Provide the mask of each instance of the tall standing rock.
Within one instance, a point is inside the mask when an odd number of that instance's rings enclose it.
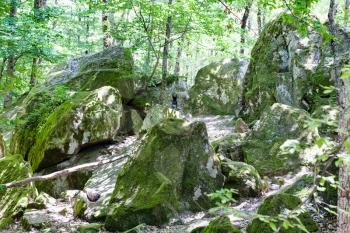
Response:
[[[116,186],[112,195],[110,206],[110,212],[107,217],[105,225],[107,229],[111,231],[120,230],[126,230],[136,226],[142,223],[153,225],[159,225],[165,223],[177,212],[183,210],[190,210],[197,211],[209,208],[211,203],[206,194],[212,193],[223,185],[223,177],[219,167],[209,144],[205,124],[201,122],[188,123],[179,119],[169,119],[161,122],[153,127],[146,135],[140,147],[135,154],[127,163],[119,174],[117,178]]]
[[[316,32],[310,31],[308,37],[301,37],[295,26],[283,21],[291,15],[284,14],[266,25],[255,45],[251,54],[251,60],[244,81],[244,90],[242,116],[248,123],[258,119],[262,112],[266,110],[274,103],[280,103],[312,111],[318,106],[329,102],[328,99],[330,95],[323,92],[322,86],[330,86],[333,82],[331,78],[333,59],[330,47],[324,43],[323,38]],[[349,49],[349,32],[343,29],[339,31],[339,39],[342,43],[342,64],[349,60],[348,56],[343,56]]]

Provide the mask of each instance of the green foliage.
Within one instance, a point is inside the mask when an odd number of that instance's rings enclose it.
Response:
[[[231,189],[220,189],[222,190],[218,190],[214,193],[208,194],[209,198],[213,200],[217,206],[226,206],[230,204],[235,203],[236,201],[233,197],[234,194],[239,194],[238,191],[239,190]]]

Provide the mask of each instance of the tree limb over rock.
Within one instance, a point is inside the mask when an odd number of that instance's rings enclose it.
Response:
[[[124,155],[126,156],[122,156],[112,159],[106,159],[99,161],[83,164],[69,168],[59,171],[54,172],[46,175],[30,177],[19,181],[16,181],[5,184],[0,184],[0,190],[5,190],[10,188],[19,187],[23,186],[29,183],[39,181],[43,181],[50,180],[54,179],[58,177],[66,176],[73,173],[85,170],[93,170],[102,165],[108,164],[124,158],[128,156],[129,155]]]

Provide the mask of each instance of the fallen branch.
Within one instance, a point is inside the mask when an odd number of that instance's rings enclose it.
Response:
[[[114,159],[103,160],[95,162],[88,163],[76,166],[59,171],[50,174],[39,176],[30,177],[19,181],[16,181],[5,184],[0,184],[0,190],[5,190],[10,188],[19,187],[23,186],[29,183],[39,181],[45,181],[54,179],[58,177],[66,176],[73,173],[85,170],[93,170],[102,165],[108,164],[124,158],[128,157],[128,155],[123,155],[125,156],[121,156]]]

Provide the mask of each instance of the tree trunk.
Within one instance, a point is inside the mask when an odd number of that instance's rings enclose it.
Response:
[[[252,4],[252,2],[250,2],[245,8],[243,16],[241,22],[241,41],[240,39],[241,45],[240,54],[244,55],[244,49],[246,38],[245,40],[247,24],[251,8]]]
[[[179,75],[180,71],[180,60],[182,55],[183,47],[184,39],[184,35],[181,39],[181,40],[178,45],[177,53],[175,62],[174,73],[175,75]]]
[[[262,31],[262,13],[261,6],[258,6],[257,15],[258,32],[260,34]]]
[[[102,11],[102,23],[103,41],[103,47],[104,49],[110,47],[111,45],[111,36],[109,32],[108,23],[108,13],[105,8]],[[104,7],[106,7],[108,2],[108,0],[103,0],[103,3]]]
[[[168,16],[166,26],[165,42],[164,43],[163,49],[162,68],[162,101],[166,100],[165,99],[165,93],[168,69],[168,65],[169,49],[169,45],[172,27],[172,17],[170,16]],[[174,0],[169,0],[168,4],[169,6],[172,5],[173,1]]]
[[[32,63],[31,75],[30,84],[31,87],[35,86],[37,83],[37,79],[38,69],[40,62],[41,59],[39,58],[33,58]]]
[[[350,0],[345,0],[344,12],[345,16],[344,14],[344,18],[346,25],[349,21],[349,15],[350,11],[349,13],[350,4]]]
[[[34,0],[34,14],[35,20],[39,23],[43,23],[44,21],[44,17],[42,12],[41,11],[42,9],[46,7],[46,0]],[[41,60],[40,57],[34,57],[32,61],[32,65],[30,81],[30,86],[32,87],[37,84],[37,82],[38,76],[37,78],[38,73],[37,72],[39,67],[40,61]]]
[[[0,82],[2,79],[3,75],[6,64],[7,58],[6,57],[4,58],[3,59],[0,69]]]
[[[348,132],[350,128],[350,118],[349,114],[350,108],[350,94],[348,88],[350,85],[350,78],[341,79],[341,66],[339,52],[339,48],[336,40],[332,40],[331,45],[334,61],[333,75],[338,89],[338,103],[340,112],[339,117],[339,140],[342,142],[349,139]],[[341,163],[339,171],[338,203],[338,207],[337,211],[338,215],[338,226],[337,233],[346,233],[350,232],[350,184],[349,167],[347,163]],[[330,33],[335,37],[337,36],[337,28],[335,20],[336,12],[337,8],[335,0],[330,0],[329,13],[328,11],[329,29]],[[342,153],[349,159],[349,154],[346,148],[342,148]]]
[[[6,80],[6,84],[10,84],[11,80],[14,76],[16,59],[14,53],[7,58]],[[3,103],[4,108],[8,107],[12,102],[12,93],[13,91],[11,86],[7,92],[6,92],[4,96]],[[10,8],[9,17],[14,19],[16,16],[17,12],[17,0],[11,0],[11,4]],[[11,24],[14,24],[14,20],[12,22]],[[14,25],[13,25],[11,26],[16,26]]]
[[[14,55],[11,55],[8,59],[6,74],[6,83],[10,85],[11,79],[15,78],[14,77],[15,68],[16,60]],[[4,101],[3,99],[3,104],[4,108],[5,108],[11,105],[12,101],[12,97],[13,91],[11,86],[6,94],[5,92]]]

